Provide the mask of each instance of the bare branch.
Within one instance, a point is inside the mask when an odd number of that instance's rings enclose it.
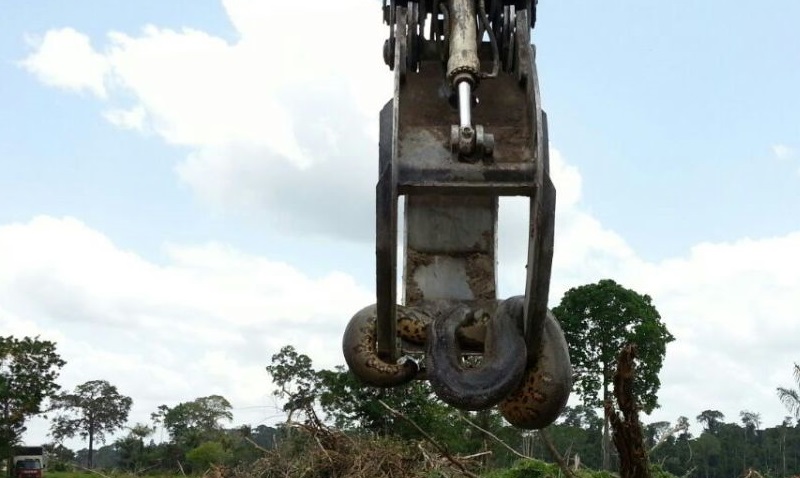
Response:
[[[654,450],[655,450],[669,439],[673,435],[678,432],[685,432],[688,428],[688,422],[683,422],[679,421],[676,425],[672,427],[668,430],[661,436],[656,444],[649,450],[648,454],[652,454]]]
[[[479,426],[465,416],[461,414],[460,418],[468,424],[491,438],[500,444],[514,454],[524,459],[528,459],[530,458],[522,454],[514,449],[498,437],[489,431]]]
[[[538,431],[550,454],[557,463],[562,472],[569,478],[576,478],[576,476],[573,472],[569,467],[565,459],[558,451],[550,438],[549,434],[546,431],[546,429],[542,429]]]
[[[111,477],[100,472],[96,470],[83,467],[79,465],[75,465],[76,467],[84,470],[98,475],[104,478],[111,478]]]
[[[472,478],[480,478],[479,476],[469,471],[464,464],[452,456],[445,446],[442,445],[437,442],[426,432],[421,428],[412,420],[400,412],[392,408],[383,401],[379,400],[377,401],[393,415],[406,421],[411,425],[449,461],[455,466],[460,469],[465,476]]]

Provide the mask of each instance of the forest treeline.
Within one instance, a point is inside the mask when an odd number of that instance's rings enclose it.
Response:
[[[292,442],[292,432],[302,423],[319,422],[357,437],[390,438],[411,442],[424,440],[410,422],[418,424],[436,441],[455,454],[466,456],[484,453],[481,468],[487,471],[511,468],[523,455],[550,463],[554,461],[541,432],[521,430],[507,425],[496,411],[466,412],[453,409],[437,399],[426,382],[416,382],[394,389],[365,388],[343,367],[327,370],[315,370],[310,358],[287,345],[273,356],[267,369],[278,387],[276,394],[283,400],[287,421],[274,427],[266,426],[225,428],[231,409],[226,399],[218,396],[203,397],[171,407],[163,406],[153,413],[153,424],[132,426],[127,435],[98,449],[94,460],[96,466],[138,472],[145,470],[175,472],[180,465],[187,472],[207,469],[212,463],[232,467],[257,460],[265,450],[273,450]],[[800,423],[789,415],[780,425],[764,428],[759,413],[743,410],[736,419],[728,421],[720,410],[701,410],[691,419],[681,416],[674,422],[648,422],[642,415],[645,444],[653,464],[672,475],[702,478],[728,478],[741,476],[749,469],[758,470],[763,476],[784,477],[800,475]],[[603,418],[595,408],[578,405],[566,408],[557,423],[544,430],[557,451],[573,467],[598,470],[603,468]],[[71,451],[57,446],[52,452],[63,463],[87,464],[88,450]],[[152,437],[157,425],[167,430],[168,439],[158,444]],[[696,436],[689,432],[690,422],[696,422],[703,430]],[[616,453],[610,446],[611,471],[618,467]],[[402,411],[404,419],[387,412],[387,407]],[[499,438],[503,443],[491,438],[484,430]]]
[[[720,411],[704,410],[695,418],[704,429],[696,437],[676,423],[656,422],[644,424],[646,446],[652,462],[673,475],[701,478],[726,478],[742,476],[750,468],[770,477],[800,476],[800,425],[791,418],[773,427],[762,427],[751,412],[742,412],[739,422],[728,422]],[[131,471],[177,472],[179,462],[187,472],[207,469],[213,463],[232,467],[255,461],[263,455],[262,449],[274,450],[289,439],[290,425],[199,429],[191,431],[191,436],[175,436],[159,444],[139,430],[99,448],[95,453],[94,464],[99,468]],[[486,470],[512,467],[519,458],[472,426],[464,418],[490,431],[523,455],[549,462],[554,462],[539,432],[521,430],[505,426],[493,412],[454,412],[453,417],[443,411],[446,406],[432,403],[429,410],[420,409],[408,416],[421,420],[440,415],[433,423],[420,421],[425,430],[455,453],[469,455],[487,451],[491,453],[485,461]],[[603,422],[595,410],[579,406],[567,408],[557,423],[547,428],[546,432],[557,449],[573,466],[577,463],[581,468],[601,469]],[[396,422],[377,402],[364,405],[375,406],[376,416],[385,416],[385,423],[374,423],[366,430],[357,422],[339,423],[352,433],[378,437],[395,437],[406,440],[421,440],[422,436]],[[88,449],[72,451],[60,446],[49,445],[53,467],[63,470],[73,463],[87,466]],[[381,397],[397,403],[405,401],[400,397]],[[446,430],[440,426],[449,419],[453,421]],[[612,449],[612,469],[616,468],[616,456]]]
[[[56,381],[65,363],[57,352],[55,343],[34,337],[0,337],[0,456],[10,457],[13,445],[20,444],[28,418],[45,414],[51,419],[51,442],[46,447],[51,470],[74,467],[115,469],[140,474],[165,473],[202,473],[212,467],[241,470],[268,457],[288,468],[316,456],[325,467],[337,463],[332,456],[368,452],[379,463],[416,468],[422,459],[435,468],[440,458],[464,457],[479,471],[508,470],[523,457],[551,461],[557,457],[561,467],[615,471],[618,467],[609,425],[614,396],[612,377],[617,367],[617,355],[623,348],[638,349],[629,400],[643,424],[643,449],[648,450],[653,473],[698,478],[736,478],[752,469],[774,478],[800,475],[800,367],[794,365],[796,387],[776,387],[775,407],[785,406],[789,416],[780,424],[764,427],[759,413],[743,409],[737,417],[727,417],[712,408],[700,410],[694,418],[703,428],[696,437],[689,432],[690,418],[680,417],[674,422],[646,423],[646,414],[658,406],[659,374],[669,343],[674,340],[649,297],[627,289],[608,279],[569,290],[553,312],[563,327],[574,372],[574,393],[581,404],[567,408],[555,424],[540,432],[512,428],[495,409],[469,413],[446,405],[437,398],[425,380],[389,389],[366,387],[344,367],[316,370],[310,358],[288,344],[275,353],[266,364],[265,380],[270,379],[286,416],[279,424],[232,427],[233,407],[224,396],[210,395],[175,404],[165,404],[152,411],[148,423],[129,423],[128,415],[134,401],[106,379],[93,379],[66,391]],[[79,437],[87,448],[75,451],[64,446],[65,440]],[[313,476],[351,476],[339,473],[347,467]]]

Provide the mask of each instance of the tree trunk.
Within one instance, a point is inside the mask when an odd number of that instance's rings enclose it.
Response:
[[[610,440],[609,417],[609,412],[604,408],[604,414],[603,435],[601,447],[602,453],[602,470],[610,470]],[[603,378],[604,376],[603,393],[603,403],[609,400],[608,377],[610,376],[607,363],[604,367]]]
[[[88,432],[89,441],[88,454],[88,460],[87,469],[93,469],[93,438],[94,432],[92,423],[90,424]]]
[[[786,477],[786,463],[785,442],[786,435],[785,426],[783,431],[782,438],[781,449],[782,461],[782,477]]]
[[[604,408],[613,428],[613,440],[618,452],[620,463],[620,478],[650,478],[649,461],[645,447],[641,425],[638,416],[638,405],[634,396],[633,385],[635,374],[634,360],[636,355],[636,348],[632,345],[626,345],[620,354],[617,364],[617,370],[614,377],[614,395],[621,415],[615,410],[613,401],[609,399],[604,404]]]
[[[9,422],[9,405],[7,400],[4,401],[3,414],[3,423],[8,430],[2,430],[3,437],[2,438],[7,440],[8,450],[7,448],[8,455],[5,459],[6,463],[7,477],[13,477],[13,458],[14,450],[11,424]]]

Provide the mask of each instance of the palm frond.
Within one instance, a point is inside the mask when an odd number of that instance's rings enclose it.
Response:
[[[780,400],[790,413],[792,413],[795,417],[800,419],[800,394],[797,390],[778,387],[777,390],[777,394]]]

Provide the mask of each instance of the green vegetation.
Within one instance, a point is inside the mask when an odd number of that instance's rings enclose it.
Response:
[[[777,387],[778,397],[795,419],[800,420],[800,366],[796,363],[794,364],[793,375],[798,388],[791,389],[793,388]]]
[[[65,363],[56,352],[56,343],[29,337],[18,339],[12,336],[0,337],[0,459],[10,457],[13,446],[19,443],[20,437],[26,429],[25,424],[27,419],[42,412],[42,403],[60,388],[55,382],[61,368]]]
[[[659,373],[666,355],[666,345],[674,339],[661,320],[660,315],[649,297],[623,287],[612,280],[606,279],[599,282],[569,289],[553,312],[561,324],[567,341],[575,378],[575,390],[582,399],[585,406],[600,409],[611,397],[610,387],[619,351],[627,344],[635,344],[638,350],[637,373],[634,393],[642,410],[647,414],[657,407],[657,393],[660,387]],[[609,469],[611,452],[609,437],[608,417],[604,415],[603,469]]]
[[[104,442],[106,433],[111,433],[123,427],[127,419],[132,403],[132,398],[120,395],[115,387],[104,380],[93,380],[76,387],[75,391],[71,393],[62,393],[51,398],[51,409],[61,412],[54,418],[51,430],[52,436],[59,442],[65,438],[73,438],[76,434],[84,439],[88,439],[88,467],[92,468],[93,445],[95,441]]]
[[[495,410],[465,413],[439,402],[426,381],[389,389],[365,387],[341,365],[330,370],[315,370],[311,358],[286,345],[273,355],[265,370],[276,386],[275,396],[282,401],[287,420],[273,427],[264,425],[228,428],[233,416],[231,403],[221,395],[203,396],[174,405],[160,405],[151,415],[152,423],[126,423],[133,400],[118,393],[115,387],[105,380],[89,381],[69,393],[60,393],[55,381],[64,362],[55,352],[55,344],[33,338],[0,337],[0,448],[17,442],[26,420],[48,406],[52,411],[52,436],[57,439],[76,435],[88,440],[88,449],[73,451],[56,442],[44,446],[48,461],[47,478],[84,478],[91,476],[130,477],[134,476],[169,477],[207,475],[211,478],[382,477],[433,478],[469,474],[486,478],[612,478],[619,465],[607,439],[607,420],[598,414],[599,406],[610,394],[610,380],[619,349],[630,342],[639,345],[640,356],[633,389],[645,413],[658,406],[659,374],[666,352],[666,344],[673,340],[650,299],[608,280],[570,290],[554,312],[562,323],[576,371],[575,392],[584,402],[565,409],[558,422],[542,433],[511,428]],[[709,407],[695,417],[704,428],[698,436],[691,436],[687,417],[643,425],[644,449],[648,451],[651,478],[735,478],[757,469],[761,477],[784,478],[800,474],[800,367],[795,365],[796,388],[777,387],[776,407],[783,403],[791,414],[780,425],[764,428],[759,413],[742,409],[736,422],[727,422],[724,413]],[[94,451],[94,441],[123,428],[127,433]],[[551,449],[556,450],[573,476],[552,462]],[[151,438],[158,427],[169,437],[159,444]]]

